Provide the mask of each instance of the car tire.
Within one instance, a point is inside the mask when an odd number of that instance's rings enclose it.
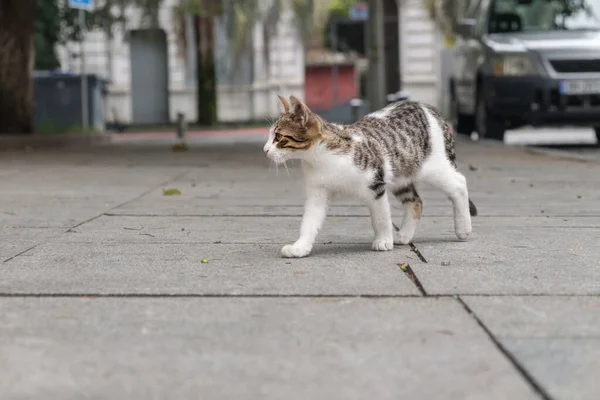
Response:
[[[474,128],[474,120],[473,116],[468,115],[460,113],[458,103],[454,90],[452,89],[450,99],[450,121],[456,133],[460,134],[469,135],[473,132]]]
[[[595,134],[597,139],[597,146],[600,146],[600,126],[595,126],[597,127],[594,127]]]
[[[503,141],[506,129],[504,121],[489,112],[487,104],[484,97],[482,88],[479,88],[477,97],[475,121],[475,129],[480,138],[492,139],[496,140]]]

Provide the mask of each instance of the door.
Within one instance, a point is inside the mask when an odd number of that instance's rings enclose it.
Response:
[[[158,29],[145,29],[130,31],[131,82],[132,98],[132,117],[134,124],[164,124],[169,122],[168,63],[167,41],[165,31]]]

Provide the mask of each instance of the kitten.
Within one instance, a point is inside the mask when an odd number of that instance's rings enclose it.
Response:
[[[393,196],[404,205],[405,213],[396,243],[408,244],[412,241],[423,211],[423,205],[417,190],[421,183],[427,183],[442,190],[451,200],[453,205],[455,233],[459,240],[466,240],[471,232],[471,216],[477,215],[476,208],[469,198],[465,177],[457,169],[452,127],[435,107],[412,101],[400,101],[367,115],[354,124],[344,126],[327,122],[315,114],[298,98],[291,96],[290,101],[278,95],[284,112],[271,127],[264,151],[268,157],[278,163],[293,159],[301,159],[306,189],[306,199],[299,239],[293,244],[284,246],[281,253],[285,257],[304,257],[310,254],[317,234],[325,218],[329,197],[335,193],[351,195],[365,202],[369,209],[375,236],[371,249],[378,251],[392,251],[394,244],[394,232],[388,196]]]

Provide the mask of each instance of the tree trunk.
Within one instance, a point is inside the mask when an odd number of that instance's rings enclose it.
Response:
[[[197,80],[198,102],[198,123],[201,125],[210,125],[216,122],[216,84],[215,63],[213,50],[214,48],[213,21],[213,17],[197,17],[195,25],[198,45],[197,70],[198,75]]]
[[[36,16],[36,0],[0,0],[0,134],[27,134],[33,132],[33,86],[32,75],[34,56],[33,44],[34,30],[34,24]]]

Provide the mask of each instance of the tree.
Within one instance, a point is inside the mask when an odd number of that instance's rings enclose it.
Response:
[[[34,60],[33,43],[34,24],[36,13],[36,0],[0,0],[0,133],[28,133],[32,131],[32,111],[33,103],[31,74]]]
[[[32,117],[33,113],[32,75],[34,59],[34,24],[38,22],[38,40],[47,46],[78,37],[79,31],[74,21],[74,12],[66,6],[67,0],[55,0],[61,15],[59,22],[60,28],[56,35],[56,9],[51,6],[37,7],[43,1],[29,0],[0,0],[0,134],[5,133],[27,134],[33,131]],[[275,32],[274,28],[279,20],[284,3],[289,2],[294,13],[298,31],[303,38],[308,38],[314,0],[182,0],[178,7],[180,17],[190,13],[196,17],[196,32],[200,35],[199,46],[199,92],[204,99],[208,96],[214,100],[215,93],[213,49],[211,31],[214,17],[226,14],[225,23],[233,69],[239,65],[238,61],[249,49],[248,40],[253,37],[254,28],[259,24],[263,26],[266,45]],[[95,11],[86,14],[86,24],[89,29],[101,27],[111,37],[114,24],[127,24],[126,9],[131,5],[143,11],[142,25],[158,27],[158,12],[163,0],[98,0]],[[52,51],[39,54],[44,60],[39,64],[49,68],[56,62]],[[44,13],[44,20],[36,20],[36,12],[39,7]],[[201,115],[204,121],[214,119],[209,115]],[[186,41],[183,31],[179,41]]]

